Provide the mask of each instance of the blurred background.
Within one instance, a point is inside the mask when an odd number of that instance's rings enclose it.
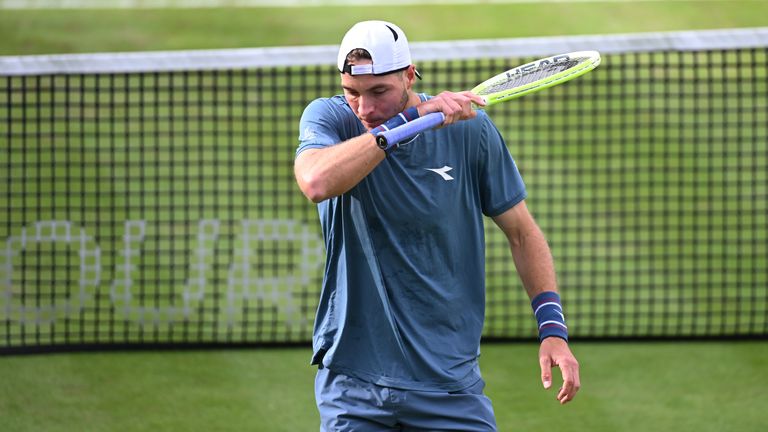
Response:
[[[540,388],[534,320],[503,241],[491,225],[488,229],[488,309],[481,363],[501,431],[553,428],[578,431],[755,431],[765,429],[768,353],[768,73],[768,1],[391,1],[384,5],[359,1],[137,0],[0,0],[0,136],[3,208],[0,233],[5,245],[0,282],[0,429],[12,431],[147,430],[230,430],[291,431],[318,430],[309,339],[324,258],[315,209],[292,182],[292,163],[300,112],[311,99],[340,93],[334,68],[335,48],[345,31],[358,20],[381,19],[396,22],[425,54],[442,42],[446,54],[415,61],[425,76],[421,90],[430,93],[467,88],[488,75],[567,47],[602,48],[605,63],[577,81],[491,110],[530,188],[528,202],[552,245],[583,386],[575,403],[558,407],[554,393]],[[512,55],[465,56],[488,39],[504,40]],[[216,65],[236,58],[249,66]]]

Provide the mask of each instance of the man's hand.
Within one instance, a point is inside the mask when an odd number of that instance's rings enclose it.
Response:
[[[472,105],[484,106],[485,102],[483,98],[468,91],[456,93],[446,91],[418,105],[417,107],[420,117],[432,112],[442,112],[445,116],[445,120],[443,126],[464,120],[476,117],[477,114]]]
[[[544,388],[549,389],[552,384],[552,367],[556,366],[560,368],[563,380],[563,384],[557,395],[557,400],[562,404],[568,403],[574,398],[580,387],[579,370],[579,365],[576,359],[570,350],[566,341],[558,337],[547,337],[541,343],[539,353],[539,361],[541,369],[541,377]]]

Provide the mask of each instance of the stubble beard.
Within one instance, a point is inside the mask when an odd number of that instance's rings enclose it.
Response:
[[[400,103],[400,108],[398,112],[402,112],[406,109],[408,102],[410,98],[409,93],[409,91],[405,88],[402,95]]]

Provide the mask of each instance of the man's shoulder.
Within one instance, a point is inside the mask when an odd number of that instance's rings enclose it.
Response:
[[[343,95],[335,95],[330,97],[323,97],[317,98],[312,101],[308,104],[307,108],[332,109],[348,109],[349,107],[347,102]]]
[[[353,112],[342,95],[338,95],[330,97],[324,97],[315,99],[308,104],[304,110],[303,117],[307,119],[314,119],[328,121],[345,119],[351,115],[354,116]]]

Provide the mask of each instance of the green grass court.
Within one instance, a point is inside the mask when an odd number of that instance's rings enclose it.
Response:
[[[179,431],[317,431],[313,391],[313,369],[308,366],[310,351],[303,349],[267,349],[242,351],[95,353],[0,357],[0,405],[4,430],[13,431]],[[637,343],[576,343],[572,346],[581,364],[582,389],[574,402],[563,407],[556,403],[553,391],[544,391],[538,378],[537,344],[484,344],[481,361],[488,394],[493,400],[500,431],[532,431],[549,429],[596,432],[693,431],[699,432],[760,431],[765,427],[768,379],[765,370],[768,346],[763,342]]]
[[[394,21],[408,31],[409,40],[414,41],[617,33],[765,26],[768,4],[760,0],[678,1],[596,2],[543,2],[496,4],[481,2],[477,4],[441,5],[225,9],[169,10],[42,10],[31,11],[5,10],[0,15],[0,55],[57,53],[237,48],[242,47],[338,44],[344,31],[356,21],[367,19],[381,19]]]
[[[595,166],[610,159],[611,145],[573,148],[557,145],[558,135],[547,135],[533,122],[518,133],[523,139],[553,141],[554,145],[534,147],[535,157],[550,156],[539,166],[523,166],[532,174],[526,180],[539,198],[528,205],[561,217],[540,220],[546,234],[569,253],[557,257],[563,285],[595,285],[593,293],[611,295],[613,285],[633,286],[614,302],[595,302],[593,298],[573,293],[574,306],[588,317],[606,313],[616,320],[617,307],[626,319],[618,330],[638,336],[678,325],[692,335],[719,329],[745,330],[735,296],[764,293],[768,286],[763,272],[748,273],[743,269],[764,269],[765,263],[752,261],[766,256],[766,231],[752,232],[748,250],[731,251],[722,236],[741,236],[739,224],[766,226],[765,203],[750,202],[747,196],[729,195],[734,181],[750,185],[751,195],[766,197],[766,170],[750,174],[709,173],[713,166],[690,159],[691,146],[669,155],[669,141],[642,154],[631,149],[611,176],[584,163],[578,184],[598,184],[607,191],[617,179],[628,187],[623,192],[649,198],[655,180],[632,170],[653,165],[666,175],[661,181],[676,185],[675,196],[704,196],[712,187],[743,211],[739,219],[729,220],[717,212],[700,219],[696,213],[716,208],[713,203],[655,202],[650,209],[667,215],[676,228],[657,233],[643,218],[645,208],[627,208],[620,196],[606,195],[597,202],[587,189],[578,197],[597,205],[594,218],[578,222],[570,218],[579,208],[550,208],[548,203],[563,191],[537,188],[537,176],[564,189],[573,183],[565,156],[584,160],[597,150]],[[413,41],[614,33],[766,26],[768,1],[657,1],[609,3],[595,2],[429,6],[108,11],[1,11],[0,16],[0,55],[228,48],[267,46],[334,44],[355,20],[379,18],[398,22]],[[179,431],[204,430],[317,431],[308,348],[244,350],[113,352],[0,357],[0,429],[12,431]],[[575,403],[562,407],[540,386],[535,343],[484,344],[481,364],[501,431],[567,430],[578,431],[762,431],[767,423],[768,345],[765,341],[649,342],[590,342],[577,340],[571,345],[582,366],[582,389]],[[66,157],[71,167],[83,161],[83,168],[61,168],[43,153],[26,157],[35,170],[11,175],[60,175],[98,179],[95,187],[111,193],[92,205],[122,208],[90,235],[120,240],[124,220],[142,217],[130,195],[137,183],[108,184],[110,176],[129,177],[131,164],[146,160],[146,177],[230,175],[243,181],[232,197],[222,189],[232,181],[204,185],[198,180],[178,184],[150,183],[141,203],[158,208],[157,219],[174,220],[174,206],[186,204],[165,198],[169,189],[201,190],[180,220],[221,218],[217,264],[225,270],[244,240],[236,221],[249,216],[241,205],[252,191],[264,195],[257,216],[266,219],[282,217],[287,204],[301,200],[299,191],[278,181],[247,187],[248,164],[259,164],[261,176],[279,178],[289,170],[292,152],[260,155],[246,150],[244,135],[235,134],[226,153],[193,141],[185,154],[160,138],[156,155],[100,151],[96,142],[83,140],[89,159],[79,149]],[[611,133],[609,125],[634,121],[644,140],[653,141],[661,127],[691,120],[680,114],[698,107],[699,99],[681,96],[667,103],[665,115],[627,120],[620,113],[632,106],[596,106],[590,121],[603,143],[623,137]],[[193,240],[180,246],[164,236],[171,233],[193,238],[199,226],[150,223],[148,251],[174,250],[168,257],[152,253],[145,263],[147,280],[179,279],[185,273],[167,270],[187,258],[199,245]],[[653,93],[667,91],[683,95],[724,88],[688,88],[677,80],[689,72],[682,68],[654,73],[660,83],[625,88],[627,94],[639,95],[627,103],[654,105]],[[14,204],[43,207],[53,204],[77,208],[81,203],[56,194],[81,183],[57,184],[51,179],[24,186],[31,197]],[[707,140],[711,155],[726,154],[730,130],[719,127],[735,118],[703,116],[694,135],[673,138]],[[741,282],[743,289],[710,299],[704,310],[713,317],[698,327],[684,298],[711,295],[721,283]],[[312,309],[266,309],[255,297],[235,306],[259,309],[268,320],[312,320]],[[110,325],[109,331],[127,335],[130,341],[152,340],[153,326],[140,330],[108,315],[87,317]],[[764,165],[766,142],[726,158],[723,166]],[[257,266],[278,275],[287,263],[296,261],[296,250],[285,248]],[[140,127],[148,136],[167,127],[162,122],[143,126],[129,124],[117,131],[110,147],[122,148],[125,133]],[[669,273],[678,284],[667,288],[655,304],[649,288],[660,277],[649,268]],[[489,262],[489,286],[503,286],[507,278],[502,260]],[[503,332],[511,325],[533,325],[532,319],[512,324],[491,309],[487,329]],[[192,326],[173,334],[174,340],[227,335]],[[766,99],[736,98],[721,101],[743,113]],[[275,120],[259,136],[266,142],[292,126]],[[250,337],[269,338],[268,321],[251,322]],[[765,136],[764,118],[757,118],[753,129],[738,131],[740,137]],[[521,102],[535,111],[552,112],[545,97]],[[621,225],[645,227],[635,239],[609,228]],[[162,162],[188,158],[182,172],[166,172]],[[753,94],[766,94],[765,71],[753,78]],[[596,318],[570,324],[588,331],[606,324]],[[13,212],[3,216],[16,229],[30,215]],[[749,306],[753,317],[764,320],[765,300]],[[180,306],[173,297],[155,296],[154,306]],[[216,112],[191,104],[192,116],[216,117]],[[107,281],[120,257],[104,256]],[[304,334],[282,328],[275,338],[307,338]],[[632,279],[611,276],[617,265],[631,269]],[[214,130],[215,121],[190,122],[188,128]],[[63,215],[92,222],[98,212]],[[76,273],[52,273],[44,277],[76,279]],[[654,243],[653,255],[642,254],[638,245]],[[206,300],[208,306],[224,307],[223,296]],[[694,178],[707,172],[711,182],[697,186]],[[0,126],[0,143],[6,133],[20,125]],[[76,262],[75,250],[63,248],[69,262]],[[623,221],[604,216],[621,209]],[[101,127],[90,124],[82,134],[92,134]],[[692,271],[692,277],[674,273],[676,268]],[[66,328],[77,334],[79,325],[73,320]],[[531,313],[527,308],[510,312],[525,317]],[[40,244],[39,250],[44,257],[51,245]],[[248,127],[245,123],[228,125],[238,131]],[[503,305],[510,298],[502,293],[497,300]],[[740,73],[735,69],[727,69],[723,77]],[[519,154],[520,164],[534,155]],[[500,125],[513,134],[516,125]],[[31,245],[26,260],[38,252]],[[702,246],[709,258],[699,259]],[[315,222],[309,206],[306,219]],[[95,162],[114,164],[109,170]],[[143,313],[135,308],[126,317]],[[153,320],[150,310],[141,319]],[[30,320],[47,318],[31,313]]]

